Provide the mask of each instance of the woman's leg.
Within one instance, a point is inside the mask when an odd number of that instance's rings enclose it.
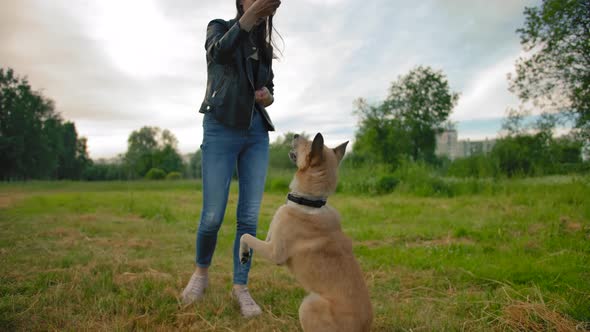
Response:
[[[248,275],[250,268],[251,260],[246,264],[241,264],[239,250],[241,236],[247,233],[255,236],[256,232],[260,207],[264,189],[269,157],[269,143],[268,132],[265,130],[259,130],[255,127],[250,130],[248,138],[248,142],[238,157],[239,197],[237,211],[237,231],[234,243],[234,276],[233,281],[235,285],[246,285],[248,280]]]
[[[196,241],[196,263],[199,268],[208,268],[211,263],[217,240],[217,235],[225,214],[232,174],[235,168],[239,152],[243,142],[233,130],[225,127],[207,115],[204,121],[204,133],[203,144],[201,145],[202,157],[203,203]]]
[[[217,151],[206,151],[210,149],[204,147],[202,151],[203,200],[203,205],[196,240],[196,263],[199,268],[208,268],[211,263],[217,240],[217,234],[224,218],[228,197],[232,174],[235,168],[236,158],[235,156]]]
[[[202,146],[203,205],[200,222],[196,238],[196,258],[197,268],[182,293],[182,300],[184,304],[190,304],[202,298],[208,285],[208,271],[216,245],[218,232],[224,217],[232,174],[236,164],[237,157],[240,147],[238,146],[239,140],[228,130],[205,115],[204,126],[204,136]]]
[[[234,276],[233,280],[234,284],[232,292],[239,304],[242,315],[246,317],[251,317],[256,316],[262,313],[261,309],[252,298],[246,286],[248,279],[248,274],[250,269],[251,259],[247,264],[241,265],[239,251],[241,235],[248,233],[255,236],[257,227],[259,213],[265,182],[268,163],[269,145],[267,132],[265,130],[263,133],[249,134],[247,143],[244,149],[240,154],[238,158],[239,196],[237,211],[237,228],[236,237],[234,243]]]

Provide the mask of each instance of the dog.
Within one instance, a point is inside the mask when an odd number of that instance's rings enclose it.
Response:
[[[321,332],[370,331],[373,315],[368,289],[365,283],[361,269],[353,254],[352,241],[342,232],[339,213],[332,207],[325,205],[328,196],[336,191],[338,167],[345,154],[348,141],[333,149],[324,146],[324,138],[319,132],[311,142],[300,135],[294,135],[292,146],[289,157],[297,166],[297,171],[291,183],[287,203],[277,210],[271,222],[266,240],[262,241],[248,234],[244,234],[240,239],[240,253],[242,263],[246,263],[251,257],[252,251],[278,265],[286,265],[295,278],[309,293],[304,299],[299,308],[299,319],[304,332],[323,331]]]

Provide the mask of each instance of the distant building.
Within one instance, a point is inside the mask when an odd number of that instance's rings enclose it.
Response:
[[[459,153],[458,139],[457,130],[448,130],[443,132],[436,137],[436,147],[435,154],[440,157],[441,156],[446,156],[454,160]]]
[[[480,154],[486,154],[490,152],[496,143],[495,139],[488,140],[487,137],[484,141],[458,140],[458,134],[456,130],[447,130],[438,135],[436,139],[436,147],[435,154],[440,157],[445,156],[452,160],[459,158],[469,157],[470,156]]]

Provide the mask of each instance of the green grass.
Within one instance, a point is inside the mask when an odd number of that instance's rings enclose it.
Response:
[[[205,302],[184,308],[178,305],[178,296],[193,271],[195,236],[202,196],[199,181],[156,181],[94,183],[50,182],[0,184],[0,330],[161,330],[170,329],[206,331],[299,331],[298,307],[305,293],[284,268],[275,266],[255,257],[250,279],[250,289],[265,311],[261,317],[250,320],[242,319],[229,294],[231,283],[231,248],[234,236],[237,193],[234,183],[211,271],[211,281]],[[328,202],[341,212],[344,231],[354,240],[354,251],[365,273],[375,312],[374,331],[463,330],[554,330],[589,327],[590,309],[590,190],[587,179],[560,178],[510,181],[445,180],[454,192],[452,196],[413,192],[402,185],[392,194],[380,196],[338,192]],[[273,213],[285,200],[285,178],[270,178],[262,206],[258,237],[264,237]]]

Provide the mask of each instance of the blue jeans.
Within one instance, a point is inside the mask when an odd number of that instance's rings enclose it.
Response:
[[[217,121],[211,114],[205,114],[203,122],[204,133],[202,147],[203,206],[196,241],[196,262],[198,267],[210,267],[217,240],[217,235],[224,218],[233,171],[237,165],[239,184],[239,194],[237,210],[237,229],[233,251],[234,284],[247,285],[251,259],[247,264],[240,264],[239,249],[240,237],[246,233],[256,236],[258,217],[267,173],[269,154],[269,140],[268,133],[261,115],[255,110],[250,128],[246,130],[235,129],[225,126]]]

